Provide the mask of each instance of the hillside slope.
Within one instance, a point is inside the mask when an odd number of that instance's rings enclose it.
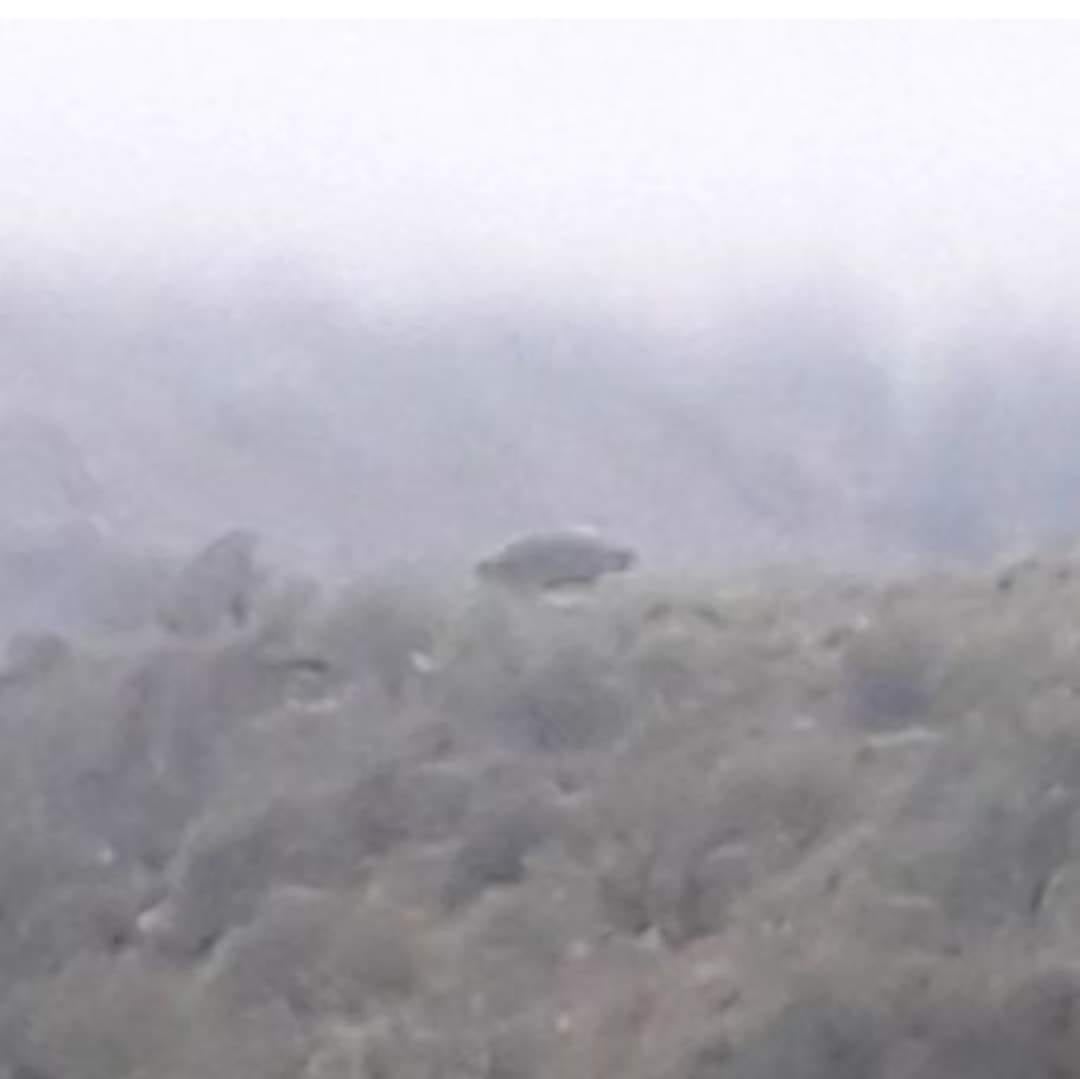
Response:
[[[1080,852],[1076,849],[1080,804],[1080,562],[1050,554],[986,574],[928,576],[879,584],[791,570],[715,581],[626,578],[573,605],[521,602],[481,588],[384,579],[323,591],[280,574],[265,578],[253,620],[200,637],[174,637],[152,624],[90,639],[15,638],[0,685],[0,1063],[12,1079],[263,1079],[444,1079],[686,1079],[1080,1077]]]

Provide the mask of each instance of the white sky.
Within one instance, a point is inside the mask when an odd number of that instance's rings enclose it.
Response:
[[[1004,301],[1068,304],[1076,300],[1080,252],[1080,23],[579,22],[479,23],[296,22],[0,23],[0,257],[9,268],[56,260],[104,270],[232,272],[254,259],[301,254],[377,299],[446,300],[461,296],[570,296],[675,318],[787,266],[846,274],[884,287],[902,304],[931,309],[977,288]]]

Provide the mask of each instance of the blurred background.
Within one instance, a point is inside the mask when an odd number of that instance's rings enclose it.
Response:
[[[665,568],[798,559],[865,567],[986,557],[1073,533],[1080,515],[1074,474],[1080,466],[1080,331],[1075,306],[1080,227],[1073,198],[1080,176],[1074,105],[1080,94],[1080,31],[1065,22],[196,22],[6,23],[0,34],[0,541],[13,553],[44,545],[189,549],[233,525],[258,529],[278,557],[334,574],[405,562],[456,568],[511,532],[587,522],[636,542],[649,564]]]

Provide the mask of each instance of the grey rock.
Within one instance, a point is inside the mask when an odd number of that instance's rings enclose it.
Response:
[[[160,614],[160,621],[165,628],[180,636],[192,637],[212,634],[229,624],[242,626],[250,617],[260,575],[256,562],[257,534],[247,529],[234,529],[219,537],[202,550],[181,569]]]
[[[590,530],[582,528],[530,535],[511,542],[496,554],[479,562],[476,567],[476,574],[481,581],[520,590],[544,590],[572,585],[591,585],[605,575],[629,571],[637,562],[636,552],[625,546],[609,542]]]

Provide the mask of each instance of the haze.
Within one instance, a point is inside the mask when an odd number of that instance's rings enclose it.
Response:
[[[1080,178],[1080,142],[1071,134],[1080,83],[1077,28],[1055,23],[556,23],[176,23],[7,24],[0,41],[1,227],[8,259],[33,256],[133,271],[231,273],[255,259],[288,255],[346,275],[367,297],[389,302],[544,293],[588,302],[623,303],[661,318],[679,317],[786,263],[825,265],[885,289],[894,300],[924,304],[990,283],[1029,300],[1062,295],[1075,268],[1079,229],[1070,196]]]
[[[0,24],[0,1079],[435,1079],[1080,1079],[1080,735],[1080,321],[1077,317],[1080,37],[1075,23],[115,23]]]
[[[1077,348],[1073,305],[1080,249],[1080,147],[1073,116],[1080,93],[1080,31],[1066,23],[716,22],[7,23],[0,34],[0,312],[6,384],[9,522],[88,520],[124,542],[190,547],[229,527],[254,527],[282,549],[355,568],[401,559],[463,565],[509,533],[588,520],[643,546],[646,566],[821,555],[845,561],[984,554],[1074,528],[1070,490]]]

